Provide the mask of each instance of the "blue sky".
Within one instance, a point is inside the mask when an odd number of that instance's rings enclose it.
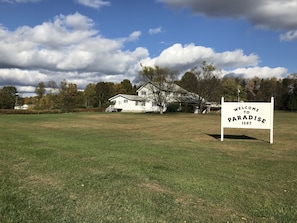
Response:
[[[230,73],[247,78],[252,78],[256,76],[263,78],[275,77],[282,78],[297,72],[297,0],[191,0],[9,0],[0,0],[0,87],[7,85],[17,86],[19,92],[24,94],[33,92],[38,83],[54,80],[58,83],[63,80],[77,84],[82,90],[87,84],[102,81],[120,82],[124,79],[128,79],[132,82],[136,79],[142,65],[153,66],[157,65],[177,70],[182,74],[186,71],[201,64],[204,60],[215,65],[221,72],[222,76]]]

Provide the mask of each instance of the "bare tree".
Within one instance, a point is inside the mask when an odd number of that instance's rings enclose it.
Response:
[[[146,97],[150,97],[153,101],[159,108],[160,115],[161,114],[162,114],[164,110],[169,103],[172,98],[172,94],[174,93],[176,86],[175,82],[177,78],[177,71],[173,71],[168,68],[162,68],[158,66],[153,67],[143,66],[141,71],[140,74],[140,79],[141,79],[143,83],[149,83],[150,90],[152,93]]]
[[[221,93],[222,89],[221,85],[221,81],[219,78],[220,72],[213,64],[209,64],[205,61],[204,60],[199,68],[193,68],[191,72],[195,74],[197,78],[197,88],[195,93],[199,95],[197,103],[200,110],[201,112],[204,106],[206,100],[212,102],[219,102],[220,100]]]

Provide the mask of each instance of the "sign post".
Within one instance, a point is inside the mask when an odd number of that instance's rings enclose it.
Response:
[[[260,129],[270,129],[270,143],[273,144],[273,130],[274,108],[274,98],[272,97],[270,103],[254,102],[224,102],[224,98],[222,96],[221,103],[221,142],[224,138],[224,128],[237,128]]]

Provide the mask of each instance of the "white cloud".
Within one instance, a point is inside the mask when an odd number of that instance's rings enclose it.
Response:
[[[185,45],[175,44],[170,47],[164,50],[158,57],[152,58],[147,58],[141,61],[141,64],[145,66],[155,66],[157,65],[171,68],[172,69],[177,69],[183,74],[187,70],[196,67],[200,66],[203,61],[214,64],[216,68],[222,71],[222,76],[229,74],[246,78],[252,78],[256,76],[262,78],[271,78],[273,77],[282,78],[288,75],[288,70],[282,67],[272,68],[266,66],[264,67],[258,67],[259,58],[256,54],[245,55],[243,51],[239,50],[220,52],[215,52],[212,48],[208,48],[203,46],[197,46],[193,44]]]
[[[92,21],[86,17],[77,13],[67,16],[60,15],[51,22],[47,22],[31,28],[26,26],[18,28],[15,32],[10,32],[0,27],[0,52],[7,56],[0,59],[0,64],[5,67],[24,67],[36,69],[61,70],[68,71],[77,70],[110,72],[114,71],[123,72],[122,68],[128,66],[124,64],[130,61],[134,61],[139,57],[146,57],[149,53],[145,50],[141,51],[144,55],[137,55],[136,58],[134,52],[124,52],[120,50],[127,41],[135,40],[142,34],[138,31],[134,32],[128,37],[116,40],[108,39],[95,34],[99,32],[92,29]],[[117,64],[116,69],[113,64]]]
[[[163,27],[158,27],[156,28],[152,28],[148,30],[150,31],[148,31],[150,35],[152,35],[160,33],[163,31],[162,28]]]
[[[129,38],[131,41],[138,40],[141,35],[141,32],[139,31],[135,31],[129,35]]]
[[[288,70],[285,68],[281,67],[271,68],[266,66],[264,67],[260,67],[256,66],[256,67],[243,68],[239,68],[232,70],[224,70],[222,71],[223,75],[231,74],[236,76],[240,76],[244,78],[252,78],[256,77],[265,78],[270,78],[274,77],[279,78],[283,78],[283,77],[288,75]]]
[[[250,66],[254,66],[258,64],[258,56],[254,54],[244,55],[243,50],[227,51],[220,53],[215,52],[212,48],[201,46],[197,46],[193,44],[184,45],[177,43],[168,48],[161,52],[161,53],[158,57],[151,60],[146,60],[143,64],[147,63],[151,66],[152,64],[174,68],[185,69],[194,68],[192,67],[198,66],[204,61],[215,64],[219,68],[233,68]]]
[[[135,74],[134,66],[142,59],[148,57],[149,54],[147,49],[140,47],[133,50],[122,50],[127,42],[131,41],[135,41],[141,36],[141,32],[137,31],[131,33],[128,37],[124,37],[117,39],[108,39],[98,35],[99,31],[93,29],[93,20],[78,13],[66,16],[60,15],[55,17],[53,21],[45,22],[34,27],[23,26],[18,28],[14,31],[10,31],[5,28],[0,26],[0,55],[6,55],[0,58],[0,81],[2,85],[7,84],[22,86],[36,85],[41,81],[55,80],[58,84],[63,78],[70,82],[78,83],[81,87],[85,84],[104,80],[107,76],[114,81],[122,81],[118,78],[123,75],[131,77]]]
[[[94,9],[99,9],[104,6],[109,6],[111,5],[110,1],[96,0],[77,0],[78,3],[83,5],[87,7],[96,8]]]
[[[39,71],[26,70],[16,69],[18,68],[14,68],[10,69],[0,69],[0,83],[3,85],[9,84],[10,85],[22,85],[25,81],[27,85],[33,85],[37,84],[41,81],[47,78],[47,76]]]
[[[293,30],[297,28],[297,21],[296,17],[297,7],[297,0],[248,0],[250,1],[242,0],[236,0],[238,1],[230,0],[202,0],[198,1],[192,0],[158,0],[156,1],[161,2],[175,8],[189,8],[194,14],[203,15],[210,17],[220,17],[240,19],[242,18],[247,20],[255,26],[262,28],[276,30]]]
[[[292,31],[288,31],[287,33],[280,35],[280,40],[283,41],[288,41],[286,42],[291,41],[297,39],[297,30],[290,30]]]

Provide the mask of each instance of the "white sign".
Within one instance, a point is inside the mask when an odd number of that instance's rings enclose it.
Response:
[[[254,102],[224,102],[224,98],[222,98],[221,107],[221,141],[223,141],[224,133],[224,128],[238,128],[261,129],[270,129],[270,143],[273,143],[273,123],[274,101],[273,96],[270,103]]]

